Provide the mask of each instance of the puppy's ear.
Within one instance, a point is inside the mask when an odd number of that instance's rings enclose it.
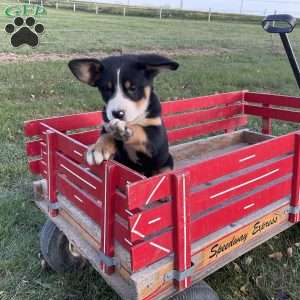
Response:
[[[147,54],[145,55],[139,55],[138,58],[138,63],[145,68],[149,75],[153,77],[157,75],[160,72],[166,70],[177,70],[179,66],[179,64],[178,63],[167,58],[159,55],[153,54]]]
[[[68,65],[71,71],[77,79],[83,82],[92,86],[95,86],[97,81],[99,80],[101,76],[102,66],[100,61],[96,59],[75,59],[70,61]]]

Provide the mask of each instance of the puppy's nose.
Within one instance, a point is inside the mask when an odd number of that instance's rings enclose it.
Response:
[[[114,110],[116,111],[112,111],[112,113],[113,117],[121,120],[125,117],[125,111],[123,110]]]

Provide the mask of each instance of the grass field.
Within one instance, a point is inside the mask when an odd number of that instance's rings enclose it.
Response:
[[[163,99],[187,97],[210,94],[217,92],[245,89],[295,95],[299,95],[292,73],[283,54],[277,36],[272,38],[263,32],[259,24],[251,25],[196,21],[162,20],[104,15],[97,16],[87,13],[74,13],[67,10],[48,9],[48,16],[38,19],[47,27],[40,46],[33,51],[26,47],[15,50],[9,45],[9,36],[0,30],[0,141],[0,300],[34,299],[114,299],[118,298],[110,288],[106,286],[96,272],[91,269],[75,274],[60,275],[42,271],[38,261],[38,233],[45,219],[31,201],[32,197],[31,186],[33,178],[27,171],[22,130],[23,121],[44,116],[61,115],[74,112],[98,110],[102,105],[98,92],[77,82],[71,75],[67,67],[67,58],[75,56],[101,56],[119,51],[128,52],[153,51],[169,54],[182,65],[179,71],[161,75],[156,83],[157,92]],[[236,261],[236,265],[230,264],[210,277],[208,280],[223,300],[284,299],[300,300],[300,249],[294,245],[300,241],[300,227],[294,227]],[[274,126],[274,134],[280,134],[299,127],[276,122]],[[268,255],[275,252],[283,252],[283,258],[279,261],[270,259]],[[300,31],[296,29],[291,40],[297,45],[300,40]],[[0,29],[12,20],[2,15],[0,19]],[[286,256],[288,246],[294,248],[292,257]],[[4,10],[4,5],[0,4],[0,10]],[[252,121],[254,128],[256,123]]]

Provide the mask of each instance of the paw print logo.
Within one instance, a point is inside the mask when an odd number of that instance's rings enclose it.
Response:
[[[32,47],[33,48],[39,45],[39,35],[43,33],[45,30],[44,25],[39,23],[36,24],[36,20],[32,17],[28,17],[25,21],[22,17],[16,17],[14,20],[14,24],[7,24],[5,28],[6,32],[11,35],[11,45],[14,47],[18,47],[25,44]]]

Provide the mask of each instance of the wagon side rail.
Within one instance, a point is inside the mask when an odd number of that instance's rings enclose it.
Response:
[[[262,118],[262,133],[267,134],[272,134],[272,119],[283,121],[291,122],[300,123],[300,98],[282,95],[276,95],[272,94],[260,93],[246,92],[244,96],[245,103],[244,110],[245,114],[256,116]]]
[[[162,105],[163,117],[165,125],[168,131],[168,139],[171,144],[214,133],[226,132],[230,132],[239,127],[245,126],[248,122],[247,115],[244,114],[244,108],[243,103],[245,91],[235,91],[237,92],[223,93],[213,95],[181,100],[163,102]]]
[[[102,271],[109,274],[113,272],[116,262],[114,259],[114,225],[115,215],[121,209],[118,207],[126,207],[126,198],[123,192],[127,184],[144,178],[143,176],[113,161],[106,161],[99,166],[91,167],[87,167],[84,158],[84,154],[87,150],[87,146],[58,130],[45,123],[34,124],[40,129],[31,133],[35,134],[39,134],[40,152],[40,158],[29,161],[30,169],[36,174],[42,175],[46,179],[47,185],[47,199],[49,215],[54,218],[60,215],[61,204],[58,195],[59,193],[63,195],[76,207],[90,218],[101,230],[100,240],[96,241],[96,246],[102,258],[100,265]],[[117,207],[113,203],[120,203]]]
[[[289,218],[290,222],[299,222],[299,190],[295,187],[299,187],[299,134],[292,133],[287,135],[269,140],[207,160],[172,173],[167,173],[127,185],[128,206],[127,210],[128,230],[118,231],[118,239],[131,255],[131,267],[133,272],[139,271],[165,257],[174,257],[174,271],[166,276],[170,280],[174,280],[179,289],[191,284],[192,260],[193,255],[192,244],[214,233],[275,203],[290,204]],[[169,199],[163,202],[159,199]]]

